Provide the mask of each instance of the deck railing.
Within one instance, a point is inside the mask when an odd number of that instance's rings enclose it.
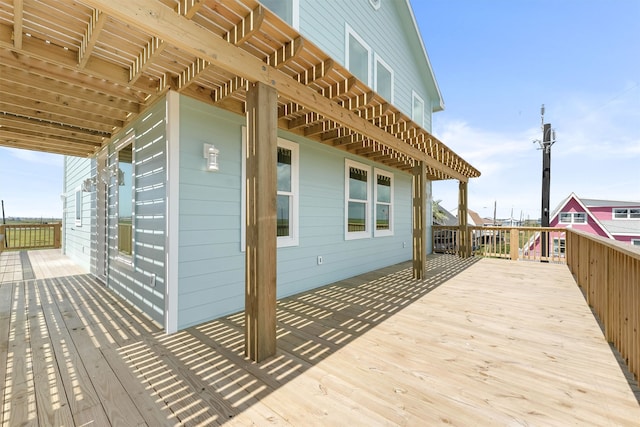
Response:
[[[620,353],[637,380],[640,379],[640,250],[623,243],[567,228],[517,227],[468,227],[465,231],[456,226],[433,226],[433,247],[435,252],[441,252],[464,255],[464,247],[460,244],[462,234],[467,233],[472,244],[470,254],[478,256],[519,260],[544,261],[567,264],[578,285],[582,290],[588,303],[604,326],[606,339],[614,345]],[[547,247],[547,255],[543,254],[542,247]]]
[[[0,239],[2,246],[1,250],[18,250],[29,249],[52,248],[61,248],[61,223],[40,224],[8,224],[0,225],[0,234],[4,237]]]
[[[606,339],[614,345],[620,353],[637,380],[640,379],[640,250],[626,244],[578,231],[572,230],[567,233],[567,264],[584,294],[587,301],[603,324]]]
[[[468,239],[471,243],[470,254],[478,256],[509,259],[514,260],[547,261],[561,263],[565,263],[566,248],[565,241],[566,228],[516,227],[475,227],[467,227]],[[440,252],[456,254],[460,254],[462,231],[456,226],[433,226],[433,247],[435,252]],[[546,252],[542,251],[546,246]]]

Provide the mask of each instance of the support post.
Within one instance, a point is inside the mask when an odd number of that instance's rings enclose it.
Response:
[[[550,217],[549,207],[550,189],[550,165],[552,138],[551,137],[551,124],[543,124],[543,134],[542,151],[543,155],[542,174],[542,203],[541,210],[541,227],[549,227]],[[548,248],[549,250],[548,233],[543,232],[541,235],[541,262],[548,262]]]
[[[424,162],[418,162],[413,171],[413,243],[413,275],[414,279],[423,280],[426,276],[426,240],[427,218],[426,213],[427,209],[426,202],[426,168]]]
[[[246,187],[246,258],[245,313],[245,355],[255,362],[259,362],[275,354],[276,350],[276,264],[277,242],[276,226],[277,162],[277,90],[262,83],[258,82],[250,85],[247,94],[247,114]]]
[[[468,227],[468,183],[460,180],[459,185],[459,202],[458,206],[459,228],[459,256],[466,258],[471,256],[471,239]]]

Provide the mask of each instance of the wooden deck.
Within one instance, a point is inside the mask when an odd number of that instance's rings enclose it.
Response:
[[[0,388],[2,395],[0,426],[30,425],[123,426],[202,425],[481,425],[639,425],[640,408],[630,386],[565,265],[558,265],[485,259],[462,260],[446,255],[429,258],[429,280],[413,282],[409,264],[388,268],[279,301],[278,306],[278,356],[256,365],[243,358],[243,314],[229,316],[168,336],[153,323],[86,274],[0,283]]]

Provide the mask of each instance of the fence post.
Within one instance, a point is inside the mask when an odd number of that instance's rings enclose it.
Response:
[[[519,230],[516,228],[511,228],[510,233],[510,254],[511,260],[517,261],[518,259],[519,247]]]
[[[55,223],[54,226],[54,248],[61,248],[61,223]]]

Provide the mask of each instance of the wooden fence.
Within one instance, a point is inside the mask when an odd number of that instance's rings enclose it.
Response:
[[[0,225],[0,235],[3,236],[0,240],[2,245],[0,251],[5,250],[39,249],[42,248],[61,248],[61,223],[57,223],[43,224],[12,224]]]
[[[518,227],[477,227],[467,227],[468,240],[471,244],[470,252],[472,255],[495,258],[502,258],[514,260],[546,261],[560,263],[565,263],[566,257],[566,243],[565,239],[566,229],[562,228]],[[460,254],[460,238],[465,231],[461,231],[458,226],[433,226],[433,247],[435,252]]]
[[[606,339],[616,347],[637,379],[640,379],[640,251],[630,245],[578,231],[572,230],[567,233],[567,264],[584,294],[587,301],[603,324]]]

